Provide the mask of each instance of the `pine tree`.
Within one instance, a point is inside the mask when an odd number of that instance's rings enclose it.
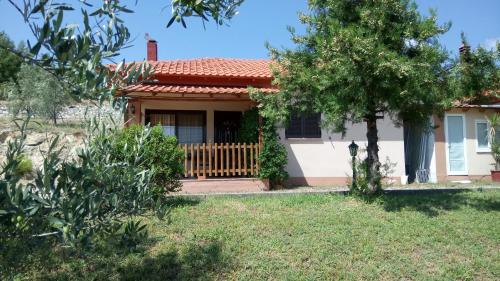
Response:
[[[300,14],[300,21],[307,26],[306,33],[300,36],[290,29],[296,48],[280,50],[269,47],[273,58],[277,63],[276,82],[280,88],[280,94],[272,96],[257,95],[256,98],[263,103],[262,111],[265,116],[280,119],[288,117],[291,111],[312,112],[322,112],[323,117],[322,127],[345,133],[347,124],[365,122],[367,139],[368,193],[374,193],[380,190],[380,169],[377,120],[387,116],[397,123],[408,121],[417,122],[427,120],[432,113],[440,110],[445,98],[446,71],[444,67],[448,56],[436,38],[449,30],[449,23],[442,26],[437,24],[436,13],[432,10],[429,17],[424,17],[418,12],[416,4],[407,0],[309,0],[310,14]]]

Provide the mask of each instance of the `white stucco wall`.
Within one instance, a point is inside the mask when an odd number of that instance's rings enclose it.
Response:
[[[494,114],[495,110],[489,109],[482,110],[476,109],[470,109],[466,111],[459,109],[454,109],[446,113],[463,115],[465,118],[465,129],[466,143],[465,147],[466,151],[467,172],[467,176],[490,175],[490,170],[494,169],[494,161],[490,152],[488,151],[480,151],[477,149],[476,120],[486,120],[487,116]]]
[[[331,133],[326,130],[322,130],[322,135],[321,139],[286,139],[284,129],[279,129],[279,134],[281,141],[285,146],[288,152],[288,164],[287,169],[289,173],[290,177],[319,178],[346,178],[352,176],[352,171],[348,146],[353,139],[359,145],[360,149],[365,149],[367,144],[366,133],[366,123],[360,123],[348,127],[347,133],[343,139],[340,133]],[[377,122],[379,133],[379,156],[382,163],[388,158],[390,162],[395,164],[393,173],[388,176],[395,177],[399,177],[405,174],[403,131],[403,127],[395,127],[392,121],[387,118]]]
[[[338,133],[332,133],[322,129],[322,139],[286,139],[284,129],[278,129],[278,134],[288,153],[288,162],[287,169],[291,178],[306,178],[325,179],[319,184],[345,184],[348,178],[352,176],[348,146],[353,139],[360,147],[360,151],[366,147],[366,127],[365,123],[350,125],[344,138]],[[146,109],[179,110],[195,110],[206,111],[207,123],[207,142],[214,142],[214,111],[245,111],[253,106],[249,101],[154,101],[143,100],[141,107],[141,119],[143,123]],[[388,176],[395,177],[402,177],[405,173],[403,131],[403,127],[395,127],[392,121],[387,118],[378,121],[380,156],[382,164],[388,158],[391,163],[395,164],[393,173]]]

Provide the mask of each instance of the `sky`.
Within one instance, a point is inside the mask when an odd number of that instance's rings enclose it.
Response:
[[[122,51],[120,57],[128,61],[136,61],[143,60],[146,55],[146,47],[145,32],[149,33],[152,38],[158,41],[158,55],[160,60],[214,57],[259,59],[268,57],[268,52],[264,43],[269,42],[273,47],[284,48],[293,48],[286,26],[293,26],[299,34],[304,32],[305,28],[299,23],[297,13],[301,11],[307,12],[307,0],[246,0],[240,8],[239,14],[230,21],[228,26],[218,26],[213,22],[207,23],[205,29],[198,18],[187,19],[188,28],[184,29],[180,24],[175,24],[167,29],[166,25],[172,13],[169,6],[170,0],[139,0],[136,7],[135,0],[125,1],[135,12],[123,17],[134,39],[131,47]],[[420,11],[427,16],[429,8],[437,9],[439,23],[451,21],[452,26],[449,32],[440,38],[440,42],[451,52],[455,54],[460,45],[460,32],[464,32],[472,46],[482,45],[489,48],[494,46],[495,42],[500,39],[500,0],[416,0]],[[6,32],[13,41],[17,42],[31,38],[28,28],[23,22],[21,17],[6,0],[0,0],[0,29]]]

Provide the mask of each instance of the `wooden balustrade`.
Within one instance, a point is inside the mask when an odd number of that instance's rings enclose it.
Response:
[[[258,156],[260,152],[260,146],[256,143],[244,144],[238,143],[204,143],[202,144],[181,144],[179,146],[184,153],[184,177],[226,177],[241,176],[254,177],[259,175],[259,165]]]

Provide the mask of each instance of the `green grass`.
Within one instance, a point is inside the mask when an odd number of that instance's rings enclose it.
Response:
[[[331,195],[300,195],[235,198],[210,198],[200,201],[176,198],[170,221],[159,221],[154,218],[142,219],[149,223],[150,239],[137,252],[111,250],[82,254],[68,253],[59,249],[43,250],[22,257],[16,256],[21,262],[12,267],[17,271],[19,279],[36,280],[271,280],[500,280],[500,191],[486,191],[416,195],[390,195],[369,202],[354,198]]]

